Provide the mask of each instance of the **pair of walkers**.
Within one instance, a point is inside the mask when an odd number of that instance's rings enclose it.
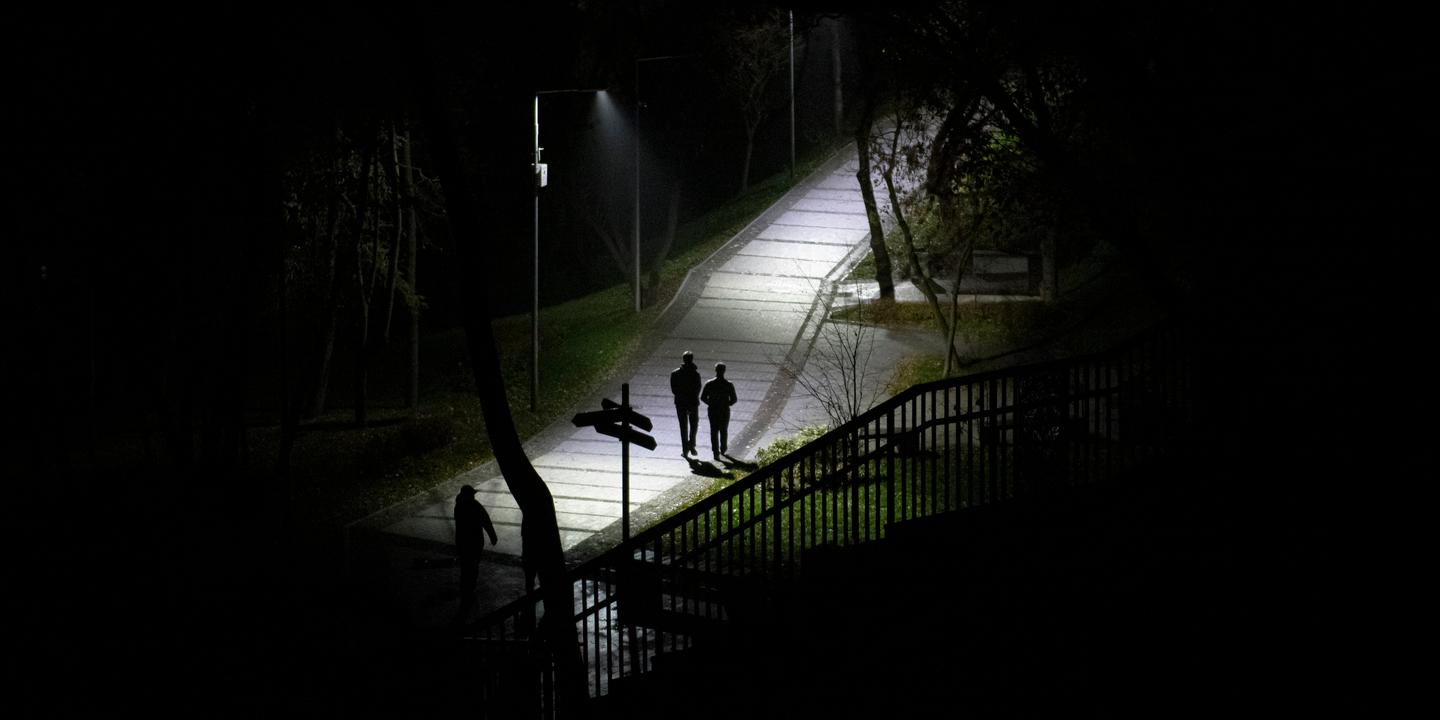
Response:
[[[706,405],[710,431],[710,442],[714,459],[718,461],[727,450],[730,409],[737,400],[733,383],[725,379],[726,365],[722,362],[715,364],[715,377],[703,383],[692,353],[687,351],[682,354],[682,365],[671,372],[670,383],[680,427],[683,456],[699,454],[696,445],[696,435],[698,427],[698,410],[700,402]]]

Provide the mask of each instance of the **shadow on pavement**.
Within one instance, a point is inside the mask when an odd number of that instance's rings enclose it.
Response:
[[[701,461],[697,459],[688,459],[692,474],[702,475],[707,477],[728,478],[734,477],[731,473],[708,462]]]
[[[724,459],[726,460],[722,461],[727,468],[738,468],[750,472],[756,471],[759,467],[758,463],[748,462],[734,457],[727,454],[723,454]]]

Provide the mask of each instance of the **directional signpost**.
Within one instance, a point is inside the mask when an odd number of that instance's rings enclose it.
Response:
[[[633,428],[632,425],[647,431],[652,429],[652,422],[648,417],[633,410],[628,404],[628,384],[622,384],[622,401],[618,404],[608,399],[602,399],[602,410],[578,413],[572,417],[572,422],[576,427],[593,426],[597,432],[620,440],[622,447],[622,531],[624,541],[629,539],[629,445],[633,443],[653,452],[656,446],[655,438]]]

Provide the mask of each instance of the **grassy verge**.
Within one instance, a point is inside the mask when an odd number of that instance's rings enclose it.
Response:
[[[885,389],[886,396],[891,396],[913,385],[944,378],[944,356],[927,354],[905,357],[897,365]],[[793,434],[778,438],[756,452],[754,468],[764,467],[810,442],[823,436],[830,429],[824,425],[815,425],[802,428]],[[734,483],[749,475],[754,470],[738,465],[731,469],[731,477],[717,479],[710,485],[710,493]]]
[[[1031,351],[1030,362],[1040,357],[1058,358],[1099,351],[1157,322],[1161,317],[1161,309],[1137,273],[1118,259],[1098,257],[1082,265],[1062,271],[1060,301],[1046,304],[1030,298],[1011,301],[960,302],[956,310],[956,342],[963,356],[972,362],[960,370],[970,372],[994,368],[991,358],[1003,358],[1020,349]],[[878,299],[837,311],[832,317],[886,327],[919,329],[940,334],[940,326],[928,302]],[[941,308],[948,322],[951,313],[947,297],[941,297]]]
[[[874,255],[872,252],[867,252],[862,259],[853,266],[850,271],[842,282],[867,281],[874,281],[876,274]]]
[[[887,396],[893,396],[914,385],[944,378],[944,356],[939,354],[909,355],[897,363],[893,377],[886,386],[885,392]]]
[[[1007,343],[1019,337],[1041,335],[1064,326],[1073,316],[1073,309],[1067,305],[1046,305],[1041,302],[963,302],[957,308],[957,339],[987,345]],[[861,306],[847,307],[833,314],[836,319],[867,322],[878,326],[916,328],[939,333],[940,327],[929,304],[924,301],[898,301],[887,299],[878,299]],[[947,322],[950,315],[949,303],[941,303]]]

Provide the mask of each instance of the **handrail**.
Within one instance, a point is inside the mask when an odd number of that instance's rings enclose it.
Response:
[[[845,545],[885,537],[887,526],[959,508],[996,503],[1056,484],[1086,484],[1102,481],[1128,465],[1164,450],[1183,430],[1189,407],[1185,335],[1176,327],[1162,325],[1111,351],[923,383],[909,388],[834,429],[569,571],[578,601],[571,619],[577,624],[588,663],[592,696],[607,695],[610,682],[646,673],[658,655],[690,647],[695,639],[680,625],[665,625],[682,617],[721,621],[733,608],[698,591],[696,577],[792,577],[807,550],[827,544]],[[474,625],[484,638],[528,637],[541,611],[537,590],[490,613]],[[536,688],[553,687],[552,667],[542,663]],[[496,692],[513,692],[511,685],[497,680],[485,686]],[[554,707],[548,695],[540,705]]]

